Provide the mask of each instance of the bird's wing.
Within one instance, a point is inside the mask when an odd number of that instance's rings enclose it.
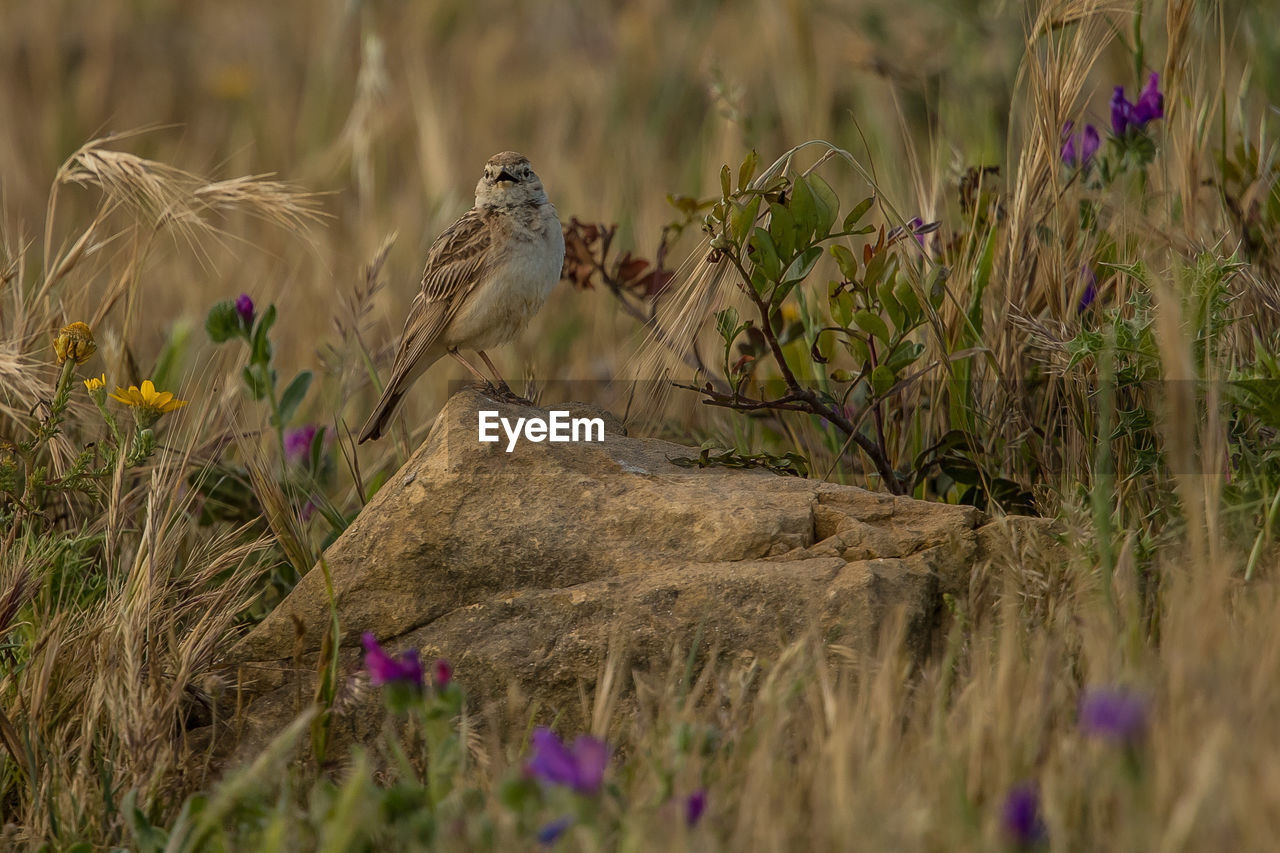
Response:
[[[393,389],[406,377],[412,375],[415,366],[444,330],[459,306],[479,281],[488,257],[491,244],[490,233],[478,210],[472,209],[440,235],[430,249],[425,267],[420,291],[413,301],[402,335],[387,388]]]

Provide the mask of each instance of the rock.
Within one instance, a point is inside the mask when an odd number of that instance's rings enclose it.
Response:
[[[359,670],[358,637],[370,630],[390,649],[418,648],[425,659],[447,657],[473,699],[500,700],[510,688],[540,703],[548,719],[557,713],[582,721],[581,686],[594,684],[610,641],[624,640],[631,666],[664,665],[675,644],[687,649],[695,640],[732,658],[767,658],[816,627],[824,641],[871,650],[891,615],[900,615],[908,648],[921,658],[939,642],[943,593],[963,594],[976,564],[1005,538],[982,527],[985,516],[973,508],[928,503],[756,470],[680,467],[670,460],[697,457],[696,450],[657,440],[627,437],[612,417],[571,405],[575,415],[605,418],[604,441],[571,443],[480,443],[476,437],[480,410],[495,410],[511,420],[543,413],[468,391],[452,397],[424,443],[326,553],[345,650],[340,663],[345,676]],[[245,718],[263,738],[284,725],[312,695],[315,657],[331,616],[322,573],[313,569],[275,610],[233,649],[228,661],[244,696],[253,697]],[[343,711],[345,736],[361,740],[375,732],[382,718],[378,699],[370,693]]]

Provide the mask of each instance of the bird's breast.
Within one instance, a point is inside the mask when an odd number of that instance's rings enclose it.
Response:
[[[445,336],[447,345],[470,349],[484,349],[502,344],[511,339],[540,308],[559,279],[563,263],[563,234],[552,212],[553,227],[514,229],[493,259],[466,303],[460,306]]]

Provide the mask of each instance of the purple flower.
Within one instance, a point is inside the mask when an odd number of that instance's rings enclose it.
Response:
[[[1123,86],[1116,86],[1111,101],[1111,120],[1113,132],[1117,137],[1124,136],[1128,128],[1134,121],[1134,107],[1125,96]]]
[[[1141,128],[1151,121],[1164,117],[1164,95],[1159,89],[1159,73],[1152,72],[1145,87],[1139,94],[1138,102],[1134,105],[1125,98],[1123,85],[1115,87],[1111,105],[1111,116],[1113,132],[1117,136],[1124,136],[1130,127]]]
[[[1033,783],[1023,783],[1010,790],[1004,801],[1001,817],[1001,825],[1004,833],[1011,842],[1020,847],[1027,848],[1034,846],[1045,839],[1047,831],[1040,812],[1038,791]]]
[[[532,736],[533,756],[525,767],[531,775],[548,784],[569,787],[581,794],[594,794],[599,791],[608,759],[608,746],[604,741],[584,734],[575,739],[572,747],[568,747],[547,727],[537,727]]]
[[[255,314],[255,307],[252,299],[247,293],[242,293],[235,301],[235,310],[245,326],[251,328],[253,325]]]
[[[1148,704],[1145,697],[1122,688],[1095,688],[1084,692],[1079,707],[1079,721],[1081,728],[1086,734],[1114,742],[1134,742],[1145,732]]]
[[[1100,145],[1100,139],[1097,129],[1091,124],[1087,124],[1079,136],[1072,134],[1073,122],[1068,122],[1064,125],[1063,132],[1065,140],[1061,149],[1061,160],[1068,167],[1087,167],[1095,155]],[[1080,141],[1080,148],[1078,153],[1076,143],[1078,137]]]
[[[1164,117],[1164,95],[1159,90],[1159,74],[1153,71],[1149,77],[1147,85],[1140,94],[1137,102],[1133,109],[1133,122],[1141,126],[1152,120]]]
[[[406,685],[421,689],[423,682],[423,670],[416,650],[409,650],[394,658],[389,655],[380,647],[373,632],[365,632],[362,637],[362,643],[365,649],[364,664],[370,675],[372,685],[377,686],[390,684],[395,685]]]
[[[447,660],[441,658],[434,661],[432,668],[432,682],[437,691],[441,691],[445,690],[451,682],[453,674],[453,669],[451,665]]]
[[[705,810],[707,802],[707,794],[706,790],[700,788],[688,796],[685,801],[685,819],[687,827],[694,827],[700,820]]]
[[[916,216],[906,224],[908,228],[920,246],[925,247],[925,237],[926,233],[922,230],[925,224],[923,220],[920,216]]]
[[[1087,123],[1082,135],[1082,144],[1081,163],[1082,167],[1088,165],[1096,153],[1100,145],[1100,137],[1096,127]]]
[[[1081,277],[1087,281],[1085,289],[1078,303],[1077,310],[1077,314],[1082,314],[1093,304],[1098,294],[1098,279],[1096,273],[1087,266],[1083,266],[1081,272]]]
[[[287,431],[284,438],[285,453],[289,462],[296,463],[303,461],[309,456],[311,446],[318,431],[319,427],[313,424],[309,424],[298,428]]]
[[[573,824],[573,818],[570,816],[566,816],[550,822],[539,829],[537,835],[538,842],[543,845],[548,846],[554,843]]]
[[[891,243],[901,238],[909,233],[922,247],[926,247],[926,236],[939,229],[940,221],[926,223],[921,216],[916,216],[906,222],[901,226],[894,226],[887,232],[886,239]]]

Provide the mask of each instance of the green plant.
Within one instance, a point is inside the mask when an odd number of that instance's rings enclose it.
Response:
[[[703,394],[705,402],[742,412],[798,412],[822,418],[867,455],[888,490],[901,495],[912,490],[913,473],[899,473],[883,431],[883,407],[900,391],[930,369],[917,365],[926,348],[915,333],[928,324],[943,295],[941,269],[926,284],[903,272],[900,248],[916,244],[935,228],[916,220],[890,230],[880,227],[877,238],[863,244],[860,259],[843,241],[877,233],[875,226],[859,225],[876,201],[866,197],[841,216],[839,197],[817,170],[828,161],[852,160],[848,153],[829,147],[817,164],[801,173],[791,173],[792,150],[756,179],[757,157],[752,151],[738,169],[736,190],[728,166],[721,170],[721,195],[703,221],[710,240],[709,265],[728,267],[735,287],[750,305],[752,315],[744,318],[730,305],[716,313],[716,330],[722,342],[721,365],[730,388],[682,386]],[[821,259],[829,252],[842,276],[827,283],[824,301],[816,299],[810,279]],[[762,361],[781,377],[774,385],[758,381]]]
[[[211,340],[218,345],[234,338],[243,341],[249,348],[248,363],[241,372],[242,384],[252,399],[267,402],[271,411],[270,424],[275,429],[282,465],[286,458],[285,429],[294,419],[311,385],[313,374],[308,370],[299,371],[281,393],[277,388],[278,375],[274,366],[270,332],[277,319],[277,310],[274,303],[259,315],[249,294],[242,294],[237,299],[218,302],[209,309],[205,326]],[[317,437],[322,443],[323,435]]]

